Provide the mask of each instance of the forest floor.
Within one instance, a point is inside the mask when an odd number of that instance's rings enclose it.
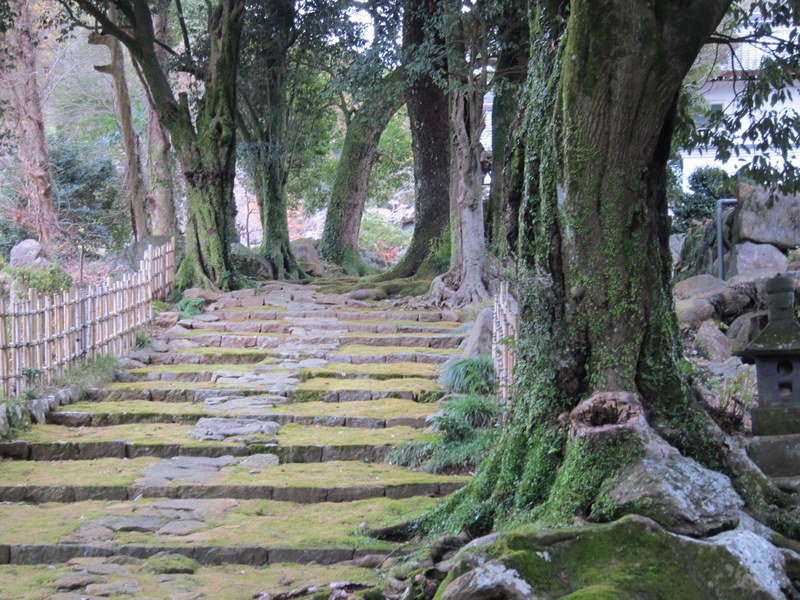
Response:
[[[311,286],[270,282],[260,292],[245,290],[225,295],[195,317],[180,319],[121,362],[116,382],[92,389],[8,442],[0,443],[0,566],[0,599],[39,598],[74,600],[81,598],[233,599],[294,597],[290,591],[305,585],[350,582],[341,591],[377,584],[381,568],[419,549],[419,544],[372,537],[370,531],[417,518],[465,483],[466,478],[416,472],[382,462],[391,447],[404,441],[434,439],[425,419],[438,410],[437,366],[455,353],[464,336],[454,312],[431,310],[405,310],[323,294]]]

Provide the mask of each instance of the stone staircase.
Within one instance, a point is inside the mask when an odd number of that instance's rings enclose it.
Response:
[[[156,598],[175,599],[271,597],[302,585],[338,581],[369,585],[378,581],[374,567],[415,549],[415,545],[370,537],[368,531],[414,519],[464,484],[465,478],[418,473],[382,462],[394,444],[434,437],[425,431],[427,417],[438,410],[437,365],[456,354],[463,338],[456,315],[446,311],[399,311],[318,293],[310,286],[268,283],[260,293],[248,289],[223,296],[197,317],[183,319],[124,362],[118,380],[50,413],[47,421],[0,445],[0,598]]]

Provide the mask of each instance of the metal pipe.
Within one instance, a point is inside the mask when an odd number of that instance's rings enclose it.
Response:
[[[724,255],[723,230],[723,209],[724,205],[732,205],[737,203],[737,199],[733,198],[717,199],[717,244],[718,266],[719,279],[725,280]]]

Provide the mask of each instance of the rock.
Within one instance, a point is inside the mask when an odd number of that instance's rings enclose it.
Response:
[[[723,280],[708,274],[701,274],[678,282],[674,287],[674,292],[676,300],[685,300],[691,298],[709,298],[722,293],[728,286]]]
[[[156,531],[156,535],[173,535],[180,536],[187,535],[203,528],[204,524],[202,521],[191,519],[178,519],[168,523]]]
[[[200,568],[200,564],[195,560],[189,557],[178,554],[164,552],[160,552],[146,559],[144,565],[146,570],[156,573],[165,574],[193,573]]]
[[[720,534],[706,540],[711,544],[724,548],[738,559],[739,563],[747,570],[760,587],[776,600],[784,600],[793,588],[792,584],[785,572],[786,568],[784,553],[758,534],[751,531],[738,529]]]
[[[788,259],[781,251],[774,246],[767,244],[758,244],[750,242],[745,242],[735,246],[728,274],[731,277],[752,271],[769,270],[773,274],[787,272]]]
[[[212,302],[218,300],[222,295],[222,293],[203,289],[204,288],[189,288],[183,291],[183,298],[188,299],[195,299],[200,298]]]
[[[712,598],[726,598],[730,600],[773,600],[775,585],[757,578],[747,561],[721,545],[670,534],[650,519],[635,514],[612,523],[556,530],[521,530],[504,533],[485,548],[469,549],[465,546],[453,562],[453,566],[439,588],[437,597],[498,599],[523,597],[530,599],[571,597],[588,599],[613,598],[679,598],[683,600],[706,600]],[[473,591],[479,585],[485,586],[483,595],[475,595]],[[752,551],[757,552],[761,545],[757,542]],[[524,589],[530,590],[523,596],[517,595]],[[511,589],[501,588],[504,580]],[[490,587],[493,580],[498,587]]]
[[[241,244],[235,243],[230,245],[230,255],[231,261],[237,273],[252,279],[273,279],[276,275],[271,264],[265,258],[249,248]]]
[[[153,322],[153,325],[160,328],[164,328],[168,329],[176,325],[181,317],[180,312],[169,311],[171,312],[162,312],[157,315],[156,316]]]
[[[724,319],[735,318],[755,303],[755,287],[748,285],[729,285],[721,294],[714,298],[716,308],[718,315]]]
[[[261,434],[274,435],[280,430],[280,425],[272,421],[264,421],[253,419],[215,418],[201,418],[189,434],[200,440],[220,440],[234,436],[244,436]]]
[[[316,277],[320,277],[324,275],[324,266],[319,257],[314,241],[309,239],[299,239],[291,242],[291,247],[296,259],[303,269],[310,275]]]
[[[673,265],[677,265],[679,261],[687,234],[681,233],[669,235],[669,244]]]
[[[625,469],[609,493],[609,497],[623,513],[635,513],[651,518],[672,532],[699,537],[715,533],[727,528],[735,527],[739,520],[739,512],[744,503],[734,490],[728,477],[705,468],[695,461],[678,455],[658,460],[646,458],[634,462]]]
[[[715,309],[713,304],[709,299],[695,298],[676,301],[676,310],[679,323],[683,325],[696,325],[715,317]]]
[[[71,590],[84,587],[91,584],[99,582],[97,577],[87,573],[66,573],[50,585],[60,590]]]
[[[271,454],[255,454],[242,459],[239,463],[240,466],[246,469],[260,469],[280,465],[280,460],[278,456]]]
[[[536,596],[531,595],[532,588],[520,575],[516,570],[507,567],[500,561],[490,561],[458,577],[448,584],[441,595],[442,599],[468,600],[485,600],[489,599],[508,600],[535,600]]]
[[[46,415],[49,409],[48,403],[46,398],[39,398],[37,397],[26,401],[28,411],[34,423],[39,424],[44,424],[46,420]]]
[[[713,321],[707,321],[702,323],[697,332],[694,342],[694,348],[699,354],[708,359],[715,362],[723,362],[732,356],[732,342],[718,327]]]
[[[753,339],[761,329],[760,322],[766,322],[766,312],[761,311],[757,312],[749,312],[741,315],[734,320],[730,325],[726,334],[728,338],[734,345],[743,347]]]
[[[139,584],[134,580],[123,580],[110,583],[101,583],[91,584],[85,588],[87,594],[106,597],[110,596],[134,594],[140,591]]]
[[[462,358],[470,358],[482,355],[490,355],[492,349],[493,327],[493,308],[484,308],[479,313],[471,330],[465,346],[462,352]]]
[[[124,357],[119,359],[118,363],[118,367],[122,370],[128,370],[132,369],[145,367],[146,364],[130,358]]]
[[[796,195],[785,195],[762,188],[756,188],[741,201],[738,211],[739,234],[741,239],[764,244],[770,244],[784,250],[800,246],[800,198]]]
[[[190,332],[190,330],[180,325],[176,324],[163,333],[167,338],[171,338],[180,336],[184,336]]]
[[[43,265],[47,263],[47,259],[42,246],[38,241],[31,239],[27,239],[18,243],[11,249],[9,259],[9,267],[15,267],[33,265]]]

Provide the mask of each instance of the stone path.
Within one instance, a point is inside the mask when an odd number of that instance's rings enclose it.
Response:
[[[367,531],[417,517],[464,484],[464,478],[417,473],[382,462],[391,447],[405,441],[430,439],[425,418],[438,410],[437,365],[456,354],[464,336],[456,315],[446,311],[400,311],[318,293],[310,286],[269,283],[260,294],[248,289],[220,297],[198,316],[179,320],[147,348],[125,359],[117,381],[49,414],[47,424],[35,426],[0,448],[0,598],[167,598],[171,599],[244,598],[287,591],[302,585],[339,581],[370,585],[377,580],[372,568],[415,547],[369,537]]]

